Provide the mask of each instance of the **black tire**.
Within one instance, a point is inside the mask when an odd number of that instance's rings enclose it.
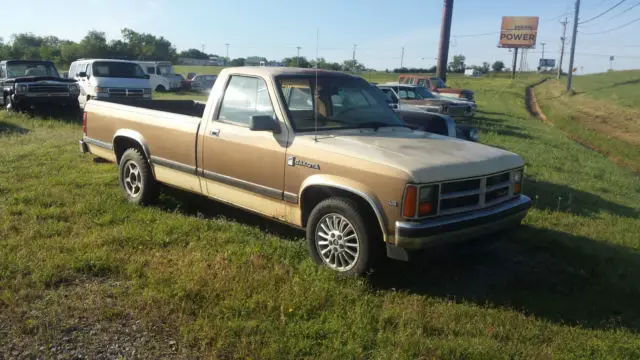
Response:
[[[12,101],[10,95],[4,97],[3,102],[4,106],[3,106],[5,111],[12,112],[20,112],[20,110],[16,104]]]
[[[159,192],[159,187],[153,176],[151,167],[149,163],[137,148],[129,148],[124,153],[120,161],[119,170],[119,180],[120,186],[127,200],[132,203],[139,205],[147,205],[151,204],[158,198]],[[137,169],[137,173],[132,171],[133,167]]]
[[[158,85],[155,90],[155,91],[160,92],[166,92],[166,88],[162,85]]]
[[[306,234],[310,256],[316,264],[326,266],[342,275],[353,277],[363,275],[373,268],[381,257],[381,251],[384,246],[376,219],[370,219],[363,215],[369,213],[368,209],[363,209],[354,201],[350,199],[333,197],[322,201],[312,210],[307,223]],[[319,241],[332,242],[328,239],[324,241],[318,233],[322,228],[319,223],[331,218],[335,214],[341,216],[352,226],[358,245],[357,256],[352,256],[350,252],[349,258],[355,258],[354,264],[338,269],[321,255],[321,247],[325,246],[324,253],[329,246],[335,248],[327,251],[341,251],[354,244],[346,245],[346,239],[352,235],[346,235],[343,248],[337,248],[342,245],[319,245]],[[345,230],[344,235],[352,233]],[[334,262],[339,255],[334,255]]]

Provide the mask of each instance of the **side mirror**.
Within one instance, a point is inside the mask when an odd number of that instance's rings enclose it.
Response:
[[[250,117],[250,122],[249,126],[250,130],[255,131],[271,131],[277,134],[281,133],[280,125],[274,117],[269,115],[255,115]]]
[[[79,72],[78,75],[78,77],[85,78],[83,77],[87,77],[87,73],[85,72]]]
[[[397,103],[389,102],[389,106],[390,108],[395,110],[398,109],[398,105]]]

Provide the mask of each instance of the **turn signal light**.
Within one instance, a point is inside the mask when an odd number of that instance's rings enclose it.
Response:
[[[515,183],[517,184],[514,184],[514,193],[516,194],[520,193],[521,189],[521,185],[519,183]]]
[[[408,186],[406,189],[403,204],[403,216],[408,218],[415,217],[416,210],[417,196],[417,186]]]
[[[87,134],[87,112],[83,112],[82,130],[84,135],[86,136]]]
[[[432,204],[427,202],[428,203],[420,203],[419,208],[419,216],[425,216],[430,214],[433,210],[433,206]]]

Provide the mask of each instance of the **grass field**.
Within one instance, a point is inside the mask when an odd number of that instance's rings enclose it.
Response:
[[[570,96],[565,93],[565,81],[560,82],[554,79],[548,81],[535,88],[536,98],[543,111],[552,121],[555,126],[581,141],[597,148],[615,161],[640,171],[640,87],[638,83],[640,79],[640,71],[622,71],[610,73],[575,77],[575,87],[576,95]]]
[[[366,279],[342,279],[323,268],[316,268],[307,255],[302,233],[199,197],[176,191],[163,194],[159,205],[144,209],[126,203],[118,191],[116,166],[78,153],[81,126],[75,121],[0,114],[0,358],[50,358],[56,355],[122,358],[386,359],[640,359],[640,179],[631,172],[568,138],[562,130],[531,117],[525,109],[524,87],[536,80],[535,76],[517,80],[451,78],[451,86],[466,86],[476,91],[480,112],[476,121],[483,142],[522,154],[527,164],[524,192],[534,198],[535,206],[518,230],[464,244],[440,247],[411,263],[391,262]]]

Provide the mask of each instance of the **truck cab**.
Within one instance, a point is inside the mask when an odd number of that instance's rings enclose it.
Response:
[[[167,61],[136,61],[136,63],[142,67],[145,72],[149,77],[151,88],[156,91],[160,92],[176,90],[181,88],[181,78],[175,74],[171,62]]]

